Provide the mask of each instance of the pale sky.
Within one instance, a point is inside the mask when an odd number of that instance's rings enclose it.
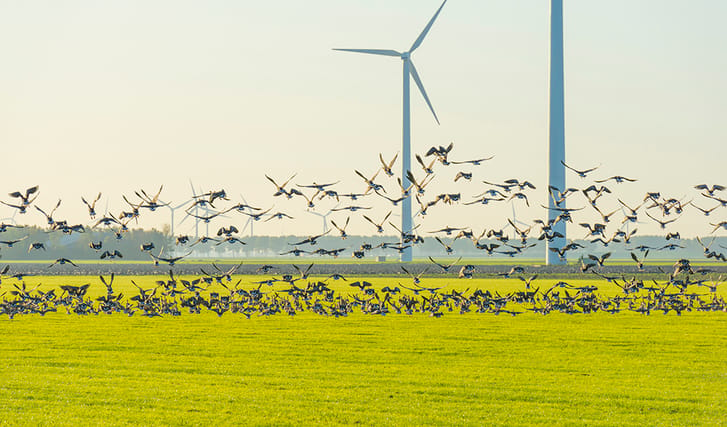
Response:
[[[401,149],[401,63],[400,59],[331,51],[333,47],[407,50],[439,5],[440,0],[182,1],[5,1],[0,1],[0,136],[3,141],[3,194],[40,184],[39,206],[49,208],[63,198],[58,214],[72,222],[89,222],[79,197],[105,193],[98,207],[116,212],[125,207],[120,196],[142,188],[153,192],[164,183],[163,199],[180,202],[190,197],[189,180],[205,191],[223,188],[238,202],[240,192],[251,203],[291,213],[296,222],[273,222],[256,227],[256,234],[311,234],[320,231],[320,219],[305,212],[303,200],[279,201],[264,174],[283,180],[297,172],[296,183],[338,181],[339,192],[363,191],[365,187],[352,170],[374,173],[380,152],[390,158]],[[661,191],[670,197],[691,199],[698,194],[690,186],[701,183],[727,184],[724,162],[727,157],[727,2],[720,0],[565,1],[566,162],[581,168],[603,165],[595,176],[626,175],[640,182],[619,188],[619,195],[635,204],[646,191]],[[462,191],[464,201],[487,188],[480,180],[529,179],[539,187],[530,196],[535,207],[545,202],[548,100],[549,4],[547,0],[450,0],[413,58],[442,125],[437,125],[412,83],[412,146],[414,153],[454,141],[453,160],[496,155],[492,161],[474,169],[473,183],[451,182],[457,170],[440,168],[433,191]],[[435,229],[446,224],[500,228],[506,208],[461,207],[433,209],[422,229]],[[688,212],[674,227],[688,235],[709,233],[704,218]],[[170,219],[167,212],[145,214],[141,226],[159,226]],[[516,205],[519,220],[545,216],[544,210]],[[381,217],[391,208],[368,199],[360,204],[375,207],[370,216]],[[371,233],[370,225],[356,220],[348,232]],[[19,222],[41,224],[41,214],[29,212]],[[639,225],[644,234],[660,232],[654,223]],[[569,173],[568,185],[581,187],[584,183]],[[10,217],[13,209],[1,206],[0,217]],[[245,218],[233,217],[220,222],[241,224]],[[617,207],[615,197],[604,202],[605,209]],[[334,205],[322,202],[318,208],[322,213]],[[725,220],[725,208],[711,221]],[[176,231],[190,232],[190,220]],[[712,206],[698,198],[700,207]]]

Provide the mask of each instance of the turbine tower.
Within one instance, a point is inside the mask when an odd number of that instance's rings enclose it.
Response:
[[[400,52],[394,50],[376,49],[332,49],[338,51],[343,51],[397,57],[403,61],[403,119],[402,142],[402,183],[404,188],[409,188],[410,182],[406,173],[411,169],[410,126],[410,75],[413,79],[438,124],[439,120],[427,95],[417,71],[411,59],[411,55],[421,44],[441,11],[447,0],[444,1],[434,15],[414,42],[408,51]],[[411,196],[402,201],[401,230],[405,233],[411,233],[413,226],[411,207]],[[412,262],[412,248],[410,247],[401,252],[401,262]]]
[[[549,196],[548,205],[548,220],[553,221],[559,216],[560,212],[554,209],[556,206],[554,197],[560,197],[560,192],[565,191],[566,186],[565,179],[565,161],[564,84],[563,39],[563,0],[551,0],[550,93],[549,136],[549,187],[552,191],[553,196]],[[549,248],[563,248],[567,242],[565,237],[559,237],[546,244],[546,261],[548,265],[565,264],[565,260]],[[566,237],[566,221],[560,221],[553,225],[552,230]]]

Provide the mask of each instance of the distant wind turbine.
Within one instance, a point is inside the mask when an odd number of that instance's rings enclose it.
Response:
[[[200,215],[200,209],[203,214],[207,214],[214,213],[214,211],[207,207],[208,202],[203,201],[198,203],[198,196],[196,191],[190,178],[190,185],[192,192],[192,201],[196,202],[193,207],[193,215]],[[199,225],[200,219],[197,217],[195,217],[195,239],[199,239]],[[209,221],[205,222],[206,230],[206,236],[209,236]],[[180,220],[180,225],[186,221],[191,215],[185,215],[181,222]],[[220,216],[225,217],[225,214]]]
[[[7,221],[13,225],[17,225],[15,218],[16,215],[18,210],[17,209],[13,209],[13,213],[11,217],[8,217],[0,219],[0,222],[5,223],[3,222]]]
[[[328,232],[329,228],[328,226],[328,222],[327,217],[334,211],[330,210],[325,214],[323,214],[310,210],[307,211],[307,212],[314,215],[321,217],[323,222],[323,229],[322,233],[324,234]],[[334,208],[334,209],[338,207],[338,203]]]
[[[175,237],[174,226],[175,222],[174,219],[175,211],[183,207],[189,203],[189,201],[186,201],[174,207],[168,204],[164,204],[170,211],[170,232],[172,237]]]
[[[244,234],[247,228],[249,227],[250,231],[249,237],[254,237],[254,219],[252,216],[248,216],[248,219],[245,224],[240,234]],[[249,204],[241,193],[240,196],[242,200],[245,205]]]
[[[439,120],[428,97],[417,71],[411,59],[411,54],[420,46],[446,2],[445,0],[425,27],[408,51],[400,52],[394,50],[378,49],[333,49],[333,50],[395,57],[399,57],[403,62],[403,114],[402,151],[402,183],[404,188],[408,188],[410,184],[407,173],[411,168],[410,127],[410,90],[409,77],[413,78],[419,90],[438,124]],[[401,230],[409,233],[412,229],[411,197],[408,197],[402,201]],[[410,247],[402,252],[401,261],[406,262],[412,261],[412,248]]]

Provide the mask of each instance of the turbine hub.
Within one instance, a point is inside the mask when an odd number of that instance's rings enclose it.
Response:
[[[403,52],[400,57],[402,60],[406,60],[410,58],[410,52]]]

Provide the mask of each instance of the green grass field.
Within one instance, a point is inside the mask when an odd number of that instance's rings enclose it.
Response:
[[[48,424],[204,424],[301,425],[305,424],[470,425],[588,424],[595,425],[725,425],[727,421],[727,313],[692,313],[643,316],[635,313],[541,316],[529,313],[515,317],[480,314],[446,314],[438,320],[423,314],[376,316],[355,313],[345,318],[322,317],[308,312],[291,317],[280,315],[247,319],[239,315],[208,313],[157,318],[98,315],[83,317],[61,313],[0,318],[0,423],[29,425]],[[476,279],[468,281],[424,279],[424,286],[442,284],[456,289],[477,288],[504,291],[523,288],[519,281]],[[105,290],[96,277],[32,277],[27,284],[43,283],[41,289],[66,284],[92,283],[89,295],[100,295]],[[129,277],[118,276],[114,287],[130,296],[133,292]],[[616,294],[616,286],[598,282],[602,294]],[[150,286],[155,277],[134,277],[142,287]],[[372,280],[376,286],[393,283],[390,277]],[[250,288],[253,278],[244,278],[244,288]],[[335,289],[346,290],[346,284],[338,282]]]

